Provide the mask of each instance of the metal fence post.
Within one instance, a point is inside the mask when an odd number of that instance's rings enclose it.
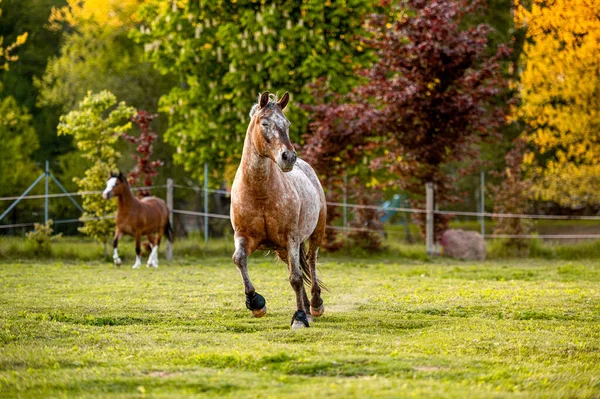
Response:
[[[346,170],[344,170],[343,181],[344,181],[343,194],[343,227],[346,228],[347,224],[347,174]]]
[[[168,177],[167,182],[167,205],[169,212],[169,222],[172,229],[174,229],[173,222],[173,179]],[[171,260],[173,251],[172,246],[172,242],[167,240],[167,251],[166,256],[167,260]]]
[[[205,212],[204,219],[204,235],[205,243],[209,242],[208,241],[209,228],[208,223],[208,165],[206,162],[204,165],[204,214]]]
[[[481,229],[481,233],[482,237],[485,237],[485,219],[483,214],[485,211],[485,172],[481,170],[481,182],[480,203],[480,212],[482,213],[480,219]]]
[[[45,165],[45,198],[44,225],[45,223],[47,226],[48,221],[48,216],[49,216],[48,212],[49,200],[48,196],[49,192],[49,162],[50,161],[46,160]]]
[[[434,190],[432,181],[431,182],[426,183],[426,247],[427,255],[430,256],[434,254],[434,216],[433,212],[434,208]]]

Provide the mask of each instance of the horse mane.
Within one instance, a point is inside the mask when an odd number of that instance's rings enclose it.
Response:
[[[269,93],[269,103],[263,108],[273,107],[271,106],[277,105],[276,104],[278,100],[278,96],[277,95],[273,93]],[[249,115],[252,120],[253,116],[258,112],[259,108],[260,110],[259,106],[261,94],[259,94],[258,97],[257,101],[252,107],[249,114]]]

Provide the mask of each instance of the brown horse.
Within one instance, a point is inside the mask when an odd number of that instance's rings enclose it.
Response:
[[[120,266],[121,260],[118,254],[118,241],[124,234],[135,237],[136,249],[136,261],[132,268],[139,268],[141,264],[141,253],[140,242],[142,236],[146,236],[152,249],[146,266],[158,268],[158,249],[162,236],[166,234],[168,241],[173,242],[173,232],[169,220],[169,212],[164,200],[151,196],[138,200],[132,193],[125,177],[120,173],[112,176],[108,179],[106,188],[102,194],[103,198],[108,200],[114,196],[118,201],[118,208],[115,220],[116,224],[116,229],[113,241],[114,253],[113,257],[115,265]]]
[[[247,259],[256,249],[274,249],[280,259],[288,265],[290,283],[296,294],[297,309],[292,319],[292,328],[308,327],[311,316],[306,315],[307,310],[316,318],[325,312],[321,295],[321,285],[316,276],[317,253],[325,234],[326,218],[326,206],[324,193],[318,178],[310,165],[298,158],[289,138],[289,122],[282,112],[290,99],[287,91],[278,102],[266,91],[261,96],[250,112],[251,121],[247,130],[242,157],[231,191],[231,219],[234,230],[235,250],[233,260],[239,269],[243,280],[246,297],[246,306],[257,318],[266,314],[265,298],[257,293],[248,276]],[[311,297],[309,302],[303,282],[310,283]],[[309,246],[306,253],[304,243],[308,240]]]

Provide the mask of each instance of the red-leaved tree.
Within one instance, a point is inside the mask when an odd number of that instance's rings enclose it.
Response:
[[[397,2],[383,1],[389,12],[370,16],[368,23],[370,36],[362,41],[376,53],[376,62],[370,68],[359,71],[365,80],[348,95],[328,93],[324,85],[317,85],[314,94],[323,100],[320,105],[306,108],[312,111],[312,122],[302,156],[313,164],[322,175],[341,174],[342,168],[368,160],[370,169],[378,174],[378,180],[400,187],[411,193],[412,206],[423,207],[426,181],[435,183],[436,203],[442,206],[457,199],[453,189],[453,178],[442,171],[443,165],[453,161],[477,160],[480,141],[500,139],[499,127],[505,123],[507,83],[501,72],[499,61],[510,53],[504,44],[490,52],[487,37],[492,28],[485,24],[463,29],[464,18],[479,10],[479,2],[409,0],[399,8]],[[448,218],[436,215],[435,221],[437,238],[447,228]]]
[[[124,133],[123,136],[126,140],[136,145],[136,152],[131,153],[132,158],[136,161],[136,165],[128,176],[128,181],[131,186],[135,186],[141,178],[143,186],[147,187],[152,185],[154,177],[158,175],[158,167],[164,165],[161,160],[150,161],[153,151],[153,142],[157,139],[157,134],[150,129],[150,123],[158,116],[155,114],[151,114],[143,110],[138,110],[136,115],[132,117],[132,121],[138,125],[140,129],[140,136],[132,136]],[[150,196],[150,191],[145,189],[137,191],[138,197]]]

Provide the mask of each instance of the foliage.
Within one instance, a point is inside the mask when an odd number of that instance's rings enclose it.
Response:
[[[26,234],[27,239],[35,243],[36,247],[35,251],[36,255],[45,254],[51,253],[51,249],[50,244],[52,241],[56,241],[61,238],[62,234],[58,234],[54,235],[52,234],[54,231],[52,227],[53,222],[50,218],[45,224],[35,223],[34,226],[34,230]]]
[[[165,269],[133,271],[95,262],[3,262],[0,272],[0,301],[4,304],[0,340],[2,346],[1,389],[2,397],[100,397],[104,398],[145,397],[305,398],[402,397],[436,398],[595,397],[598,389],[600,336],[598,305],[600,298],[600,262],[596,261],[537,261],[527,260],[469,263],[441,260],[428,263],[359,258],[324,260],[319,267],[333,292],[325,296],[326,314],[304,331],[289,332],[290,308],[295,304],[283,267],[274,267],[274,260],[251,257],[250,272],[257,289],[267,298],[270,313],[263,319],[253,319],[245,308],[240,277],[229,256],[174,261]]]
[[[411,193],[413,206],[422,206],[425,182],[434,182],[436,187],[436,202],[442,206],[456,199],[452,192],[453,178],[442,171],[442,166],[451,161],[477,159],[478,145],[484,140],[498,140],[498,128],[505,123],[505,104],[496,102],[507,86],[498,61],[509,53],[505,46],[499,46],[494,54],[490,55],[486,45],[490,27],[483,24],[461,30],[461,20],[477,10],[478,3],[463,4],[455,1],[431,1],[414,0],[407,3],[409,8],[372,16],[368,23],[373,38],[364,40],[376,53],[378,60],[374,66],[360,72],[366,80],[347,96],[329,95],[318,86],[314,94],[322,103],[312,108],[314,121],[304,150],[306,157],[322,172],[337,173],[349,163],[360,164],[366,160],[365,153],[371,153],[370,167],[379,172],[378,179],[383,183],[394,184]],[[449,219],[436,215],[435,221],[437,238],[446,227]]]
[[[522,102],[515,114],[530,126],[523,136],[533,148],[523,159],[534,181],[533,198],[545,201],[553,201],[565,207],[579,207],[587,205],[600,205],[600,142],[598,138],[600,115],[600,2],[596,0],[556,0],[546,1],[534,0],[530,11],[520,4],[516,5],[515,18],[518,23],[527,27],[527,38],[522,59],[524,65],[520,87]]]
[[[24,107],[20,107],[12,95],[0,99],[0,196],[13,195],[27,188],[42,171],[31,161],[31,156],[39,146],[38,140],[34,130],[31,126],[31,116]]]
[[[107,179],[111,172],[116,169],[116,160],[120,155],[115,149],[115,145],[120,135],[130,130],[131,126],[130,120],[136,112],[134,108],[126,106],[124,102],[117,103],[116,97],[108,91],[103,91],[97,94],[90,93],[81,101],[77,110],[72,111],[66,115],[61,116],[58,133],[62,135],[72,135],[82,157],[91,162],[92,166],[85,171],[85,177],[75,179],[82,193],[103,190]],[[116,209],[116,202],[103,200],[100,194],[88,194],[83,196],[83,207],[86,212],[82,215],[81,219],[86,225],[79,230],[105,243],[110,231],[114,230],[114,219],[109,217]]]
[[[133,170],[128,175],[128,181],[131,186],[135,186],[138,182],[141,174],[143,177],[143,186],[152,186],[153,181],[153,177],[158,176],[158,170],[156,169],[164,163],[160,160],[150,161],[153,153],[153,142],[157,139],[157,134],[149,129],[152,121],[158,115],[149,113],[143,110],[137,110],[136,115],[132,117],[132,121],[138,125],[140,129],[140,134],[136,137],[123,132],[123,137],[128,141],[136,145],[136,153],[131,154],[132,158],[136,161],[136,165]],[[144,190],[139,190],[137,196],[146,196],[150,195],[150,191],[146,189]]]
[[[9,70],[9,64],[18,60],[19,59],[18,55],[13,54],[17,47],[21,46],[27,41],[28,33],[26,32],[17,36],[16,40],[12,43],[7,45],[4,44],[4,37],[0,35],[0,69],[7,71]],[[0,16],[2,15],[2,11],[0,8]],[[2,0],[0,0],[1,4]]]
[[[522,170],[523,153],[525,150],[525,143],[521,140],[517,140],[514,147],[506,156],[506,168],[503,173],[498,173],[503,179],[499,185],[487,185],[494,198],[494,212],[498,213],[519,214],[527,214],[532,210],[529,202],[530,192],[532,185],[531,181],[524,179],[522,175]],[[533,223],[530,219],[512,218],[499,218],[493,234],[519,235],[526,235],[531,233]],[[510,238],[506,241],[508,246],[521,250],[525,249],[529,243],[526,239],[514,238]]]
[[[6,92],[15,98],[19,106],[27,108],[32,117],[31,124],[37,134],[40,147],[31,155],[35,161],[42,163],[46,160],[52,160],[56,157],[72,149],[71,140],[65,137],[57,137],[56,130],[60,113],[57,109],[49,107],[36,107],[38,92],[34,86],[33,79],[43,73],[49,58],[57,54],[59,49],[59,34],[55,32],[50,32],[45,28],[52,6],[64,3],[64,0],[2,0],[3,13],[0,25],[0,35],[4,35],[5,41],[14,41],[20,36],[27,33],[27,40],[26,44],[15,49],[14,55],[18,56],[19,60],[10,65],[10,70],[0,73],[0,79]]]
[[[145,109],[156,109],[159,97],[174,83],[169,77],[161,77],[149,63],[143,61],[143,48],[135,44],[128,36],[128,32],[136,26],[134,14],[139,6],[146,1],[140,0],[110,1],[97,0],[68,0],[66,7],[54,8],[49,19],[49,25],[52,30],[62,32],[63,37],[59,55],[51,58],[45,72],[41,78],[36,80],[36,86],[41,91],[38,99],[39,105],[60,107],[65,112],[75,108],[88,91],[98,92],[102,90],[108,90],[127,103],[135,104]]]
[[[356,36],[361,31],[364,15],[372,9],[372,0],[297,1],[281,0],[267,3],[261,2],[180,1],[166,2],[156,0],[145,6],[140,14],[144,26],[131,34],[146,48],[148,58],[163,73],[171,73],[179,75],[182,83],[161,99],[161,110],[170,114],[166,140],[178,149],[173,158],[196,177],[201,178],[203,169],[197,166],[207,162],[216,170],[222,171],[228,166],[232,169],[239,162],[248,121],[248,113],[258,93],[267,90],[292,92],[294,101],[309,103],[313,100],[306,85],[317,77],[326,77],[329,85],[333,90],[345,92],[358,80],[353,68],[369,60]],[[306,125],[306,118],[300,110],[291,106],[288,116],[292,123],[292,141],[298,138]]]

